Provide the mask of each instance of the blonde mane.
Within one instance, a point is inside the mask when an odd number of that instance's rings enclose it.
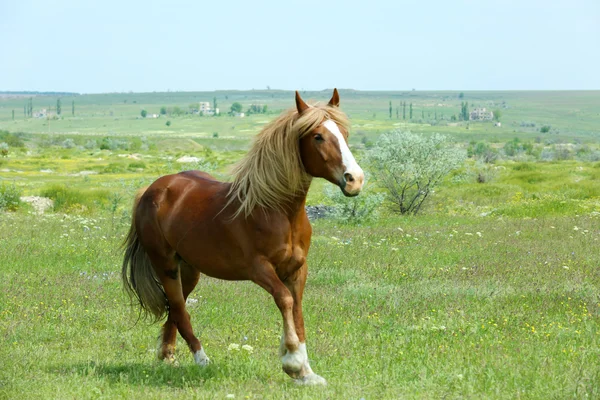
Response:
[[[234,167],[232,172],[233,180],[228,196],[230,205],[234,200],[238,200],[240,204],[233,217],[241,215],[249,216],[256,207],[284,210],[293,198],[307,189],[312,178],[304,169],[300,155],[299,142],[302,137],[316,128],[327,119],[333,120],[343,130],[348,131],[349,124],[346,115],[337,108],[326,105],[315,105],[310,107],[299,116],[296,108],[287,110],[275,120],[266,125],[260,133],[256,136],[248,153]]]

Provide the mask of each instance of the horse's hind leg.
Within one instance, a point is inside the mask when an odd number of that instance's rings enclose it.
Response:
[[[158,358],[171,363],[175,361],[174,354],[176,342],[177,330],[177,326],[171,316],[170,314],[167,320],[161,329],[160,342],[158,352]],[[197,284],[200,277],[200,273],[182,260],[179,263],[179,270],[181,278],[182,291],[184,298],[186,300]]]
[[[194,356],[195,362],[199,365],[207,365],[209,360],[204,351],[198,338],[194,335],[189,315],[186,310],[185,300],[182,283],[182,276],[181,269],[175,257],[160,259],[154,258],[150,255],[151,260],[154,266],[158,277],[162,284],[169,306],[169,311],[168,320],[177,327],[177,329],[188,345]],[[170,328],[166,334],[170,335],[168,339],[173,335]],[[156,268],[157,264],[163,268]]]

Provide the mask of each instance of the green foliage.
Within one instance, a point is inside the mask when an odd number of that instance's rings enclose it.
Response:
[[[142,109],[140,113],[142,117],[142,118],[146,118],[147,114],[147,111],[144,109]]]
[[[8,144],[4,142],[0,142],[0,156],[5,157],[7,157],[9,153],[9,148]]]
[[[545,125],[541,127],[540,130],[541,133],[548,133],[551,129],[551,127],[547,125]]]
[[[459,116],[460,114],[460,119],[464,121],[469,121],[470,119],[469,111],[468,106],[468,102],[461,102],[461,110]]]
[[[129,162],[128,169],[133,170],[140,169],[144,169],[146,168],[146,164],[142,161],[135,161],[130,163]]]
[[[166,115],[167,113],[167,107],[163,106],[161,106],[160,110],[160,114],[162,115]]]
[[[61,109],[61,101],[60,99],[61,98],[57,99],[56,107],[56,111],[57,115],[60,115],[62,110]]]
[[[169,120],[167,120],[165,124],[167,127],[171,126],[171,121]]]
[[[10,211],[14,211],[20,206],[21,202],[20,198],[22,194],[22,190],[14,184],[7,184],[3,182],[0,185],[0,211],[6,210]]]
[[[0,131],[0,142],[5,142],[8,146],[13,147],[24,147],[25,145],[24,141],[23,140],[24,134],[22,133],[12,133],[7,131],[1,130]]]
[[[80,190],[57,184],[42,189],[40,195],[52,199],[54,203],[53,208],[54,212],[89,212],[99,207],[107,205],[110,194],[107,190]]]
[[[120,139],[114,138],[104,137],[101,142],[100,145],[100,149],[103,150],[115,150],[119,149],[128,150],[130,146],[129,147],[129,142],[125,139]]]
[[[378,216],[378,208],[386,197],[382,194],[373,192],[371,186],[366,184],[359,196],[351,197],[346,197],[339,188],[328,185],[325,191],[326,196],[334,206],[330,216],[336,220],[343,223],[354,224],[358,224],[376,220]]]
[[[233,113],[240,113],[242,110],[242,106],[239,102],[235,102],[231,105],[230,112]]]
[[[486,163],[492,163],[497,160],[498,156],[498,152],[493,148],[492,148],[488,142],[471,142],[468,147],[467,152],[468,157],[473,157]]]
[[[446,136],[436,134],[425,136],[407,132],[395,131],[381,136],[374,147],[367,155],[379,185],[387,190],[387,198],[394,205],[394,210],[402,214],[417,214],[431,192],[447,174],[462,164],[465,158],[464,151],[451,146]]]
[[[494,119],[499,122],[501,118],[503,113],[501,109],[494,109],[493,111]]]
[[[534,148],[532,143],[528,142],[523,142],[518,138],[515,137],[514,139],[506,143],[503,148],[505,154],[510,157],[514,157],[523,154],[532,155]]]

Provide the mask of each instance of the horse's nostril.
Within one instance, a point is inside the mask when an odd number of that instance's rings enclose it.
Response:
[[[344,179],[345,178],[347,182],[352,182],[354,181],[354,177],[349,173],[345,173],[344,175]]]

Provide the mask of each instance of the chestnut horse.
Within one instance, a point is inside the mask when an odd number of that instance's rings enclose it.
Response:
[[[234,168],[232,183],[221,182],[204,172],[188,171],[162,177],[136,195],[131,227],[126,239],[122,275],[124,285],[146,313],[158,320],[168,315],[162,329],[158,358],[173,362],[177,331],[185,339],[198,365],[204,366],[209,362],[201,343],[194,333],[186,307],[186,299],[198,283],[201,273],[220,279],[253,281],[271,294],[283,317],[283,333],[280,346],[280,355],[284,371],[300,384],[326,384],[325,380],[313,372],[309,364],[306,347],[302,303],[303,292],[307,276],[307,255],[310,244],[312,229],[305,211],[305,200],[313,177],[323,178],[338,186],[346,196],[357,196],[363,186],[364,174],[347,146],[348,119],[339,109],[339,96],[336,88],[328,105],[307,105],[296,91],[296,107],[285,112],[257,135],[250,150]]]

